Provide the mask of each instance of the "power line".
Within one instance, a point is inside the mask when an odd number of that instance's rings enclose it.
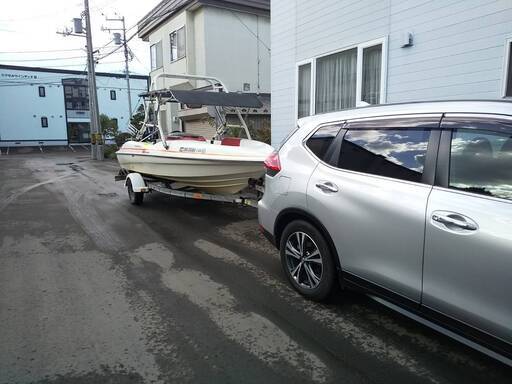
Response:
[[[101,57],[97,58],[96,61],[99,62],[99,60],[102,60],[107,57],[113,54],[120,49],[124,45],[118,45],[114,50],[109,53],[105,54]],[[137,34],[137,32],[126,39],[126,43],[127,43],[134,38]]]
[[[49,58],[27,59],[16,59],[4,58],[0,58],[1,61],[8,62],[36,62],[53,61],[66,60],[85,59],[88,57],[84,56],[71,56],[73,57],[69,57]]]
[[[247,25],[235,12],[231,11],[231,12],[246,29],[267,49],[269,53],[271,52],[271,48],[266,45],[266,43],[261,40],[259,36],[250,29]]]
[[[0,54],[19,54],[38,53],[50,53],[63,52],[80,51],[84,51],[84,49],[78,48],[74,49],[70,49],[54,50],[44,50],[24,51],[0,51]]]
[[[87,57],[85,56],[73,56],[75,57],[71,57],[51,58],[29,59],[7,59],[3,58],[1,59],[2,61],[15,62],[28,62],[47,61],[54,61],[63,60],[80,59],[84,59]]]
[[[51,66],[45,66],[40,68],[53,68],[70,67],[83,66],[83,63],[79,63],[75,64],[66,64]],[[108,62],[98,63],[98,65],[109,64],[113,64],[124,63],[124,61],[111,61],[113,62]],[[36,68],[35,66],[34,68]]]
[[[61,16],[64,11],[69,11],[73,9],[78,8],[82,3],[76,3],[75,5],[62,8],[55,12],[48,13],[36,15],[32,15],[27,17],[20,17],[5,19],[0,19],[0,22],[10,22],[27,21],[37,19],[47,18],[50,16]],[[101,4],[91,8],[96,11],[101,13],[102,10],[105,6],[114,4],[120,1],[118,0],[107,0]]]

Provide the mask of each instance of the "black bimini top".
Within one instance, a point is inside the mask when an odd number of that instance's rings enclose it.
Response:
[[[200,106],[204,105],[230,107],[261,108],[263,105],[257,95],[253,93],[233,93],[190,90],[158,90],[145,92],[139,95],[141,97],[160,97],[169,98],[168,102],[177,102],[189,105],[190,106]]]

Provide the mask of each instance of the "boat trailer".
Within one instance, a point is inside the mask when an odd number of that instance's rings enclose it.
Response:
[[[178,183],[168,180],[159,179],[149,176],[142,175],[136,172],[131,172],[121,169],[115,177],[115,181],[124,181],[124,184],[127,189],[130,202],[134,205],[142,205],[145,193],[150,193],[154,191],[171,196],[188,199],[214,201],[219,202],[228,203],[257,208],[259,199],[262,197],[264,190],[261,180],[249,180],[249,187],[245,190],[237,194],[227,195],[213,194],[201,192],[188,187],[184,188]]]

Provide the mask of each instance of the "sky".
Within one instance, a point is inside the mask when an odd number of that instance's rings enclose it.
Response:
[[[83,0],[18,0],[16,1],[2,1],[2,11],[0,15],[0,64],[84,70],[86,65],[85,38],[59,35],[56,31],[62,31],[66,28],[72,28],[72,19],[79,16],[83,10]],[[102,27],[121,28],[121,22],[105,21],[106,17],[112,18],[125,17],[128,37],[137,32],[136,23],[161,0],[89,0],[91,13],[93,44],[95,49],[100,48],[100,54],[108,53],[117,47],[111,41],[112,33],[102,31]],[[149,44],[136,36],[128,43],[135,56],[129,63],[131,73],[149,74]],[[124,56],[122,47],[115,53],[100,61],[96,68],[98,72],[124,72]]]

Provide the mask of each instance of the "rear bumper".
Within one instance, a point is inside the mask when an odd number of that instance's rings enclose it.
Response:
[[[268,204],[270,189],[266,188],[265,193],[258,203],[258,214],[259,230],[265,237],[270,242],[276,247],[275,238],[273,233],[275,217],[273,210],[269,208]]]

